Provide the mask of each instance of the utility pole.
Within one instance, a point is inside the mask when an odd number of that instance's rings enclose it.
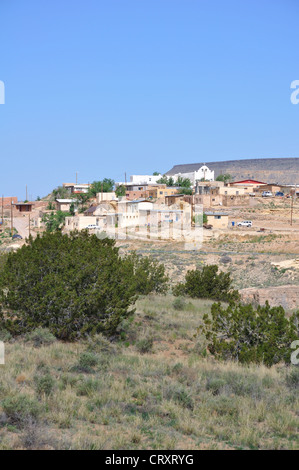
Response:
[[[2,194],[2,226],[4,226],[4,197]]]
[[[125,184],[127,184],[127,177],[125,172]]]
[[[103,200],[103,183],[102,181],[101,188],[101,203]]]
[[[78,184],[78,172],[76,172],[76,184]]]
[[[296,198],[296,186],[295,184],[294,195],[291,196],[291,220],[290,224],[292,227],[293,223],[293,212],[294,202],[294,198]]]

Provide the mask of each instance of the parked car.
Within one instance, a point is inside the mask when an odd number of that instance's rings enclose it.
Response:
[[[13,240],[22,240],[23,239],[21,235],[17,234],[14,234],[12,237]]]
[[[284,193],[280,191],[279,191],[275,193],[275,196],[278,197],[283,197],[284,195]]]
[[[271,191],[263,191],[262,196],[263,197],[272,197],[273,195]]]
[[[237,226],[240,227],[252,227],[252,221],[246,220],[248,221],[243,221],[238,223]]]

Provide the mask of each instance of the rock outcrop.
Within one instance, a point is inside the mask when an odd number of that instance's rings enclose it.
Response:
[[[206,164],[210,169],[215,171],[215,178],[221,174],[227,173],[233,176],[235,180],[252,179],[269,183],[290,184],[299,184],[299,158],[262,158],[260,159],[252,159],[236,160],[216,162],[206,162]],[[185,164],[175,165],[172,169],[167,172],[168,176],[179,173],[191,172],[199,169],[204,164],[202,163]]]
[[[267,300],[271,306],[282,306],[286,310],[292,310],[299,309],[299,286],[295,285],[288,285],[286,286],[281,286],[265,288],[248,288],[240,290],[241,297],[243,302],[248,303],[252,303],[258,305],[264,305]]]

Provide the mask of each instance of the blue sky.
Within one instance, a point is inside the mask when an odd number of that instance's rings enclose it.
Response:
[[[43,196],[63,182],[75,180],[75,171],[79,171],[79,182],[88,182],[106,177],[123,180],[125,174],[151,173],[156,170],[166,173],[174,164],[248,158],[299,156],[299,105],[290,104],[291,82],[299,79],[299,27],[299,0],[37,0],[0,0],[0,79],[5,83],[6,103],[0,106],[0,136],[1,176],[0,193],[24,199],[26,183],[30,197]]]

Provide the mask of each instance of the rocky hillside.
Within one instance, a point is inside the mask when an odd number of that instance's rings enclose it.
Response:
[[[246,303],[251,303],[255,304],[264,305],[267,300],[272,307],[277,306],[282,306],[286,310],[294,310],[298,308],[299,302],[299,290],[297,285],[288,285],[286,286],[279,286],[259,289],[255,288],[247,288],[240,291],[242,299]]]
[[[215,179],[219,174],[230,173],[235,179],[235,181],[250,178],[270,183],[291,184],[299,184],[299,158],[265,158],[261,159],[256,159],[236,160],[219,162],[204,162],[189,164],[185,164],[175,165],[171,170],[167,172],[167,175],[172,175],[178,173],[190,172],[197,170],[205,163],[210,169],[215,171]]]

